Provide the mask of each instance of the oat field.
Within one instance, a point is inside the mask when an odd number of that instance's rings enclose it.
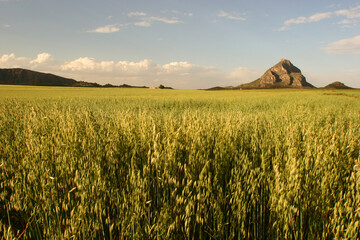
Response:
[[[335,91],[325,90],[276,90],[218,91],[81,88],[0,86],[0,238],[5,239],[360,239],[360,90]]]

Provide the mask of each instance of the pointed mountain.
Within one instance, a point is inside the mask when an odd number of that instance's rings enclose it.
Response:
[[[252,82],[247,84],[243,84],[238,87],[243,88],[314,88],[314,86],[307,82],[305,77],[302,75],[301,70],[292,64],[289,60],[285,59],[281,59],[281,61],[268,70],[258,79]]]
[[[344,84],[340,82],[336,81],[337,82],[334,82],[324,87],[326,89],[352,89],[352,88],[347,86]]]

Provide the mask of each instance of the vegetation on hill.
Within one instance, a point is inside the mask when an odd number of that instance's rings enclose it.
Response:
[[[52,74],[44,73],[23,69],[16,68],[11,69],[0,69],[0,84],[21,85],[29,85],[52,86],[71,86],[77,83],[75,80],[61,77]]]
[[[324,87],[326,89],[352,89],[352,88],[347,86],[344,84],[340,82],[336,81],[337,82],[334,82]]]
[[[147,88],[146,86],[142,86],[138,87],[125,84],[117,86],[116,85],[106,84],[103,86],[97,83],[93,83],[82,81],[78,81],[58,76],[51,74],[33,71],[25,69],[17,68],[10,69],[0,69],[0,84],[7,85],[23,85],[46,86],[61,86],[84,87],[105,87],[134,88]]]
[[[256,239],[360,239],[360,128],[359,91],[345,91],[340,95],[324,91],[275,90],[210,92],[194,91],[98,88],[52,88],[0,86],[0,238],[9,239]]]

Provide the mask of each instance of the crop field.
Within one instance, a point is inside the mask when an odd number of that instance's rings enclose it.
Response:
[[[0,238],[7,239],[360,239],[360,90],[263,90],[219,91],[125,89],[9,86],[0,86]]]

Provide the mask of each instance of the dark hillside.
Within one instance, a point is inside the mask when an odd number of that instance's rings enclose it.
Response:
[[[19,68],[15,68],[13,69],[0,69],[0,84],[19,85],[28,85],[51,86],[71,86],[77,83],[75,80],[62,77],[47,73],[43,73]]]
[[[352,88],[347,86],[344,84],[340,82],[336,81],[337,82],[334,82],[324,87],[326,89],[352,89]]]

